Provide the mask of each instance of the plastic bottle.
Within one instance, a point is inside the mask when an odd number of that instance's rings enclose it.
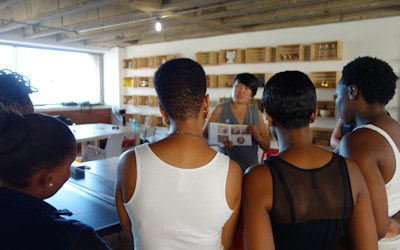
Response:
[[[136,131],[138,130],[138,124],[136,118],[133,118],[133,130]]]

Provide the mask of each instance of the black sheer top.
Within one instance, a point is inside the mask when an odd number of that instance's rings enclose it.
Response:
[[[264,162],[268,165],[272,175],[273,183],[273,206],[270,214],[276,249],[304,249],[306,250],[331,249],[335,248],[340,237],[344,235],[344,230],[353,210],[353,201],[351,188],[347,165],[343,157],[333,153],[332,159],[326,165],[316,169],[301,169],[285,161],[277,156],[271,156]]]

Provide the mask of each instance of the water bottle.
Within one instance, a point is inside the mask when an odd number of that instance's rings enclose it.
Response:
[[[133,118],[133,130],[136,131],[138,130],[138,126],[137,119],[135,118]]]

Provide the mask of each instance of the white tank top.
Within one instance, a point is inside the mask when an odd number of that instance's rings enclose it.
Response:
[[[394,215],[400,211],[400,152],[391,138],[385,131],[378,127],[374,125],[370,124],[366,124],[358,127],[355,129],[364,128],[368,128],[373,130],[377,132],[383,136],[387,140],[391,147],[394,153],[395,159],[395,172],[393,176],[389,182],[385,184],[386,189],[388,205],[388,213],[389,217]]]
[[[223,154],[217,152],[214,158],[204,166],[192,169],[184,169],[175,167],[164,162],[155,155],[147,144],[136,147],[137,180],[135,190],[130,200],[124,204],[132,224],[132,231],[136,250],[164,250],[189,249],[193,250],[216,249],[223,249],[221,241],[222,228],[233,212],[227,204],[225,192],[226,182],[229,165],[229,158]]]

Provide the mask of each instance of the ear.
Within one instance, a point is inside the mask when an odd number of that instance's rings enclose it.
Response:
[[[272,117],[267,113],[266,112],[267,121],[268,119],[269,126],[276,126],[276,123],[274,118]]]
[[[43,179],[42,183],[44,188],[48,189],[52,189],[54,187],[54,183],[55,179],[54,181],[53,171],[48,171],[48,172],[43,174]]]
[[[163,118],[168,119],[168,117],[165,111],[160,103],[159,102],[159,106],[158,104],[160,112]]]
[[[315,109],[311,115],[310,119],[310,123],[312,123],[317,119],[318,113],[318,107],[315,107]]]
[[[204,110],[208,111],[209,107],[209,94],[206,94],[204,98],[203,99],[203,106]]]
[[[349,101],[350,100],[355,100],[357,98],[358,94],[358,87],[356,85],[352,84],[348,87],[347,92]]]

